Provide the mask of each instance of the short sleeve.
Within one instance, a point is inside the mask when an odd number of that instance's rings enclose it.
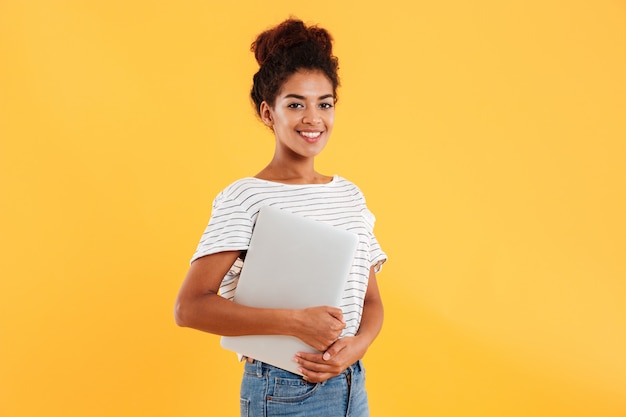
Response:
[[[387,256],[382,250],[375,236],[372,234],[370,242],[370,258],[371,266],[373,266],[376,273],[380,272],[382,268],[383,263],[387,262]]]
[[[253,221],[249,214],[234,200],[227,198],[220,194],[215,199],[213,203],[211,217],[194,254],[192,257],[191,262],[201,257],[219,252],[237,250],[244,250],[248,249],[253,227]]]
[[[369,245],[369,253],[370,267],[374,267],[374,270],[377,274],[382,268],[382,264],[387,261],[387,255],[383,251],[380,245],[373,232],[373,230],[376,219],[373,213],[365,206],[364,206],[361,212],[365,220],[368,225]]]

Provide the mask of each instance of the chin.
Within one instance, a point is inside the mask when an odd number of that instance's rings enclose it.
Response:
[[[319,146],[314,149],[310,149],[306,150],[301,153],[303,156],[312,157],[319,156],[317,155],[321,154],[325,147],[326,146]]]

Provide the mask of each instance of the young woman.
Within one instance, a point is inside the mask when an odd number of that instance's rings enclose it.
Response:
[[[290,19],[260,34],[251,47],[260,66],[254,77],[251,96],[260,119],[275,133],[275,150],[273,158],[263,170],[254,176],[241,179],[228,186],[215,198],[209,223],[192,259],[190,267],[177,299],[175,312],[176,322],[180,325],[220,335],[278,334],[295,336],[322,353],[296,353],[295,358],[303,377],[250,358],[246,360],[241,388],[241,416],[369,416],[361,359],[380,331],[383,320],[383,307],[376,281],[376,273],[386,258],[373,233],[374,217],[367,207],[363,195],[357,186],[338,175],[327,176],[315,171],[314,160],[328,142],[334,123],[334,110],[339,82],[337,71],[338,61],[332,54],[332,38],[326,30],[315,26],[306,26],[302,21]],[[250,308],[231,302],[258,211],[263,205],[270,205],[353,232],[360,238],[340,308],[321,306],[299,310]]]

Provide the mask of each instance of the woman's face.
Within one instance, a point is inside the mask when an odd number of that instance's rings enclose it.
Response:
[[[334,122],[334,97],[332,84],[323,72],[315,70],[299,70],[288,78],[284,83],[277,96],[273,108],[264,101],[261,105],[261,115],[264,122],[274,130],[277,143],[276,151],[292,157],[309,158],[316,156],[323,150],[331,133]]]

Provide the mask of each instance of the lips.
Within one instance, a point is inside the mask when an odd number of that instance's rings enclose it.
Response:
[[[298,131],[299,135],[304,138],[304,140],[310,143],[314,143],[318,141],[321,136],[323,132],[319,131]]]
[[[300,135],[304,136],[304,137],[312,139],[318,138],[320,136],[322,132],[316,131],[315,132],[311,131],[299,131]]]

